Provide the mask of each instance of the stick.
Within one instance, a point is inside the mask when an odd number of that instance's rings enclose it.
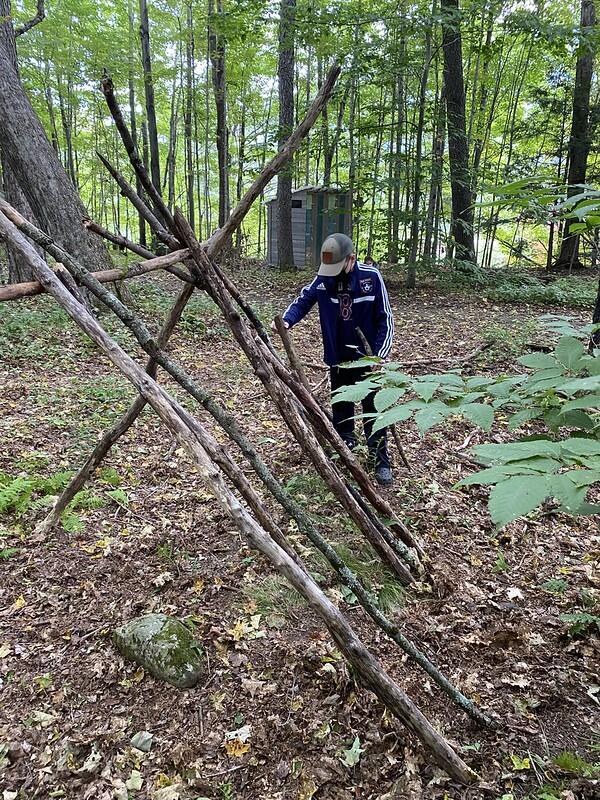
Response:
[[[347,446],[333,426],[329,417],[313,396],[280,362],[273,360],[272,365],[277,374],[304,408],[315,430],[331,444],[339,456],[340,462],[354,479],[369,502],[378,513],[392,521],[391,529],[386,531],[392,546],[416,567],[420,568],[419,560],[414,553],[424,557],[424,551],[422,545],[397,516],[389,504],[376,488],[355,455]],[[397,538],[391,535],[391,531],[397,534]],[[266,356],[271,355],[265,351]],[[406,548],[411,548],[410,553]]]
[[[97,151],[97,156],[116,182],[121,190],[122,194],[131,202],[138,211],[147,221],[152,229],[163,242],[168,243],[169,234],[152,211],[136,191],[102,154]]]
[[[173,221],[171,213],[165,204],[160,194],[154,186],[147,173],[137,151],[135,144],[123,117],[114,93],[114,86],[110,77],[105,74],[101,81],[101,86],[109,109],[133,167],[138,175],[146,193],[154,205],[156,211],[164,221],[167,227],[171,227]]]
[[[302,595],[321,617],[339,647],[365,683],[371,688],[396,717],[400,719],[432,752],[438,764],[444,768],[452,778],[463,783],[472,783],[477,777],[397,685],[391,679],[357,636],[348,622],[307,573],[287,554],[245,510],[230,490],[205,449],[176,410],[176,402],[113,341],[85,308],[64,287],[27,241],[4,215],[0,213],[0,232],[16,250],[29,260],[38,279],[73,319],[90,337],[145,398],[172,431],[195,463],[204,481],[222,507],[254,547],[262,552]],[[202,430],[202,426],[196,422],[195,432]]]
[[[122,249],[127,249],[135,253],[143,258],[150,259],[155,257],[155,253],[142,246],[127,239],[120,234],[112,233],[95,222],[88,219],[83,222],[84,226],[89,230],[97,234],[116,245]]]
[[[329,71],[318,93],[303,119],[272,160],[263,169],[225,223],[209,240],[207,248],[208,252],[212,254],[215,243],[227,241],[239,226],[246,215],[255,199],[259,197],[262,191],[270,180],[279,172],[295,152],[318,118],[330,98],[341,70],[340,64],[335,64]]]
[[[110,270],[104,270],[93,273],[95,278],[101,283],[108,283],[121,280],[135,278],[153,271],[167,268],[172,265],[185,260],[189,256],[189,252],[186,248],[162,256],[154,257],[145,262],[137,262],[124,267]],[[46,291],[38,280],[15,284],[10,284],[0,287],[0,302],[14,300],[41,294]],[[7,204],[0,199],[0,209],[6,210]],[[8,217],[12,219],[9,211]],[[191,280],[188,276],[187,280]]]
[[[417,359],[408,361],[398,362],[400,367],[417,366],[424,366],[429,364],[446,363],[455,363],[462,365],[474,360],[480,354],[492,346],[492,342],[484,342],[476,347],[472,352],[464,356],[435,357],[433,358]]]
[[[253,201],[272,176],[292,154],[320,112],[320,107],[324,106],[335,84],[340,69],[337,65],[331,70],[318,95],[302,123],[287,141],[282,149],[261,173],[224,226],[209,241],[207,248],[209,254],[218,244],[223,245],[245,214]],[[360,507],[344,488],[345,502],[350,513],[361,519],[365,534],[371,538],[373,545],[392,566],[402,581],[410,580],[410,574],[394,554],[394,550],[401,552],[406,560],[414,563],[414,558],[403,544],[395,541],[392,548],[372,525]],[[148,193],[152,199],[152,184],[136,152],[130,135],[126,127],[114,96],[112,84],[108,78],[103,83],[103,89],[112,114],[125,145],[131,162],[145,187],[149,186]],[[181,231],[190,226],[181,217],[177,226],[168,223],[174,234],[181,240]],[[315,439],[314,457],[319,462],[321,472],[327,460]],[[303,430],[297,427],[296,433],[299,441],[306,440],[307,428],[301,420],[296,419],[293,424],[302,426]],[[190,234],[195,247],[201,248],[190,228],[186,235]],[[211,280],[219,280],[219,276],[211,264]],[[354,465],[355,471],[363,471],[356,459]],[[233,321],[236,316],[230,307],[229,321]],[[202,260],[198,255],[198,266],[202,265]],[[260,372],[259,364],[255,361],[255,368]],[[284,403],[285,399],[280,397],[280,402]],[[204,278],[200,269],[199,276]]]

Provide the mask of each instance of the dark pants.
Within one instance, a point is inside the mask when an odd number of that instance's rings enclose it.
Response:
[[[332,403],[333,424],[340,436],[352,447],[356,442],[354,419],[355,408],[353,403],[349,401]],[[374,461],[376,467],[389,467],[390,463],[387,448],[386,429],[381,429],[372,434],[373,419],[363,419],[363,427],[371,457]],[[368,367],[347,368],[331,367],[330,372],[331,388],[332,392],[341,387],[355,384],[368,376],[370,371]],[[362,406],[363,413],[371,413],[375,412],[374,400],[375,392],[372,392],[363,399]]]

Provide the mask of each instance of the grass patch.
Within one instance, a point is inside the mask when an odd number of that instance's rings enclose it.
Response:
[[[284,578],[277,575],[271,575],[243,588],[243,594],[255,603],[257,612],[265,616],[276,614],[286,616],[306,604],[302,596],[291,587]]]
[[[588,309],[594,305],[597,289],[596,273],[592,270],[583,274],[568,276],[562,276],[548,282],[542,280],[526,268],[496,269],[490,270],[476,269],[460,271],[454,269],[439,271],[434,278],[440,289],[448,291],[456,291],[473,292],[494,302],[535,305],[540,306],[562,306]]]
[[[64,311],[49,297],[38,297],[30,301],[16,301],[2,304],[2,313],[0,317],[0,349],[7,361],[20,361],[25,360],[34,362],[63,361],[71,361],[91,351],[95,346],[91,344],[86,348],[86,340],[83,334],[76,330],[73,323]]]

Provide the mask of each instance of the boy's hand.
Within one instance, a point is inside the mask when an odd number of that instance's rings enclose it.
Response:
[[[273,320],[270,326],[272,331],[277,332],[277,328],[275,322],[275,320]],[[286,329],[289,329],[289,323],[286,322],[288,321],[283,320],[283,323]]]

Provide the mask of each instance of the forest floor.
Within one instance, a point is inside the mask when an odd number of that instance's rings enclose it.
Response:
[[[406,595],[359,541],[301,455],[209,300],[199,296],[190,306],[172,343],[172,353],[238,417],[276,473],[378,594],[386,610],[462,690],[503,721],[497,732],[478,729],[377,631],[290,528],[290,536],[392,675],[481,775],[481,785],[468,790],[452,785],[418,744],[352,676],[317,618],[245,543],[202,484],[184,454],[149,411],[117,445],[63,528],[43,541],[33,531],[68,470],[77,468],[102,431],[126,409],[134,392],[46,297],[0,306],[0,472],[19,478],[17,507],[0,524],[0,787],[4,799],[93,798],[320,800],[426,798],[600,798],[600,644],[597,633],[574,636],[560,614],[592,608],[600,587],[600,532],[597,519],[572,519],[547,509],[496,533],[487,513],[485,488],[452,489],[469,468],[461,454],[490,436],[459,421],[420,437],[411,422],[399,431],[413,471],[396,468],[396,485],[385,493],[404,520],[422,537],[431,560],[431,578]],[[494,342],[467,370],[503,372],[531,341],[545,341],[539,308],[494,304],[472,297],[422,290],[409,295],[391,281],[390,290],[397,328],[393,356],[398,361],[468,354],[484,341]],[[163,684],[121,658],[110,641],[115,626],[149,610],[187,617],[205,651],[206,671],[197,688],[181,691]],[[288,304],[302,278],[248,267],[235,275],[266,321]],[[154,321],[166,312],[175,290],[169,276],[128,282],[139,309]],[[306,361],[317,365],[322,356],[315,313],[294,331],[294,340]],[[242,747],[227,746],[226,734],[250,725],[250,736]],[[142,730],[153,735],[147,754],[132,746],[131,738]],[[112,319],[102,320],[133,353],[137,351]],[[326,372],[313,366],[306,371],[316,385]],[[276,508],[271,513],[289,528]]]

